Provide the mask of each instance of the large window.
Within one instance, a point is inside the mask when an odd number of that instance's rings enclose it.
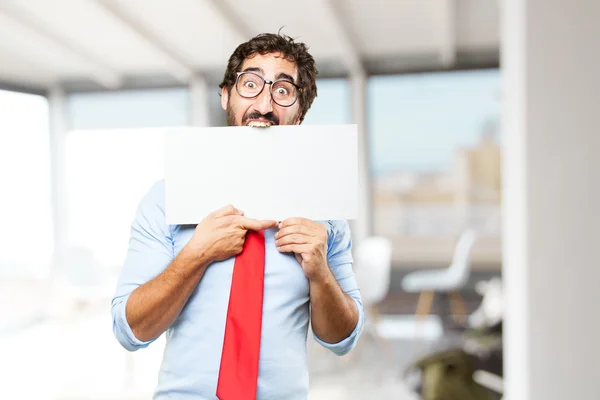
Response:
[[[99,266],[111,268],[118,268],[124,260],[128,243],[130,228],[138,203],[153,183],[163,177],[163,143],[162,134],[158,131],[98,130],[100,131],[72,131],[67,135],[66,146],[67,203],[68,214],[67,233],[69,246],[83,246],[92,251]]]
[[[466,227],[474,228],[483,236],[498,237],[500,232],[500,199],[501,195],[499,126],[500,102],[500,79],[498,70],[471,71],[372,77],[368,82],[368,111],[371,152],[371,168],[373,179],[374,233],[394,238],[399,251],[416,249],[414,238],[429,238],[440,241],[444,238],[454,238]],[[423,244],[424,252],[435,253],[434,240]],[[494,253],[500,255],[499,241],[496,241]],[[442,256],[448,260],[448,251]]]
[[[0,183],[1,187],[0,206],[0,275],[16,277],[44,277],[49,273],[53,249],[53,231],[52,226],[48,105],[46,99],[40,96],[4,91],[0,91]]]
[[[320,79],[317,81],[318,95],[315,99],[304,120],[303,124],[345,124],[351,122],[350,98],[350,91],[348,83],[346,79]]]
[[[187,125],[189,121],[189,104],[188,91],[183,89],[150,90],[78,94],[70,96],[69,109],[72,130],[66,136],[66,162],[68,214],[67,233],[69,246],[81,246],[91,250],[99,266],[117,269],[125,258],[131,223],[140,200],[152,184],[163,177],[163,139],[160,130],[155,128]]]
[[[155,182],[163,177],[163,136],[159,128],[169,126],[186,126],[189,121],[188,91],[179,89],[76,94],[68,97],[68,110],[70,131],[65,136],[66,245],[60,290],[54,293],[56,298],[65,298],[54,308],[70,322],[48,333],[35,331],[30,335],[39,335],[32,342],[46,343],[49,339],[54,345],[38,353],[39,364],[52,366],[42,375],[57,389],[57,397],[86,398],[93,394],[106,398],[129,391],[132,397],[148,398],[156,383],[162,350],[160,344],[156,344],[146,351],[132,354],[122,349],[111,334],[109,305],[127,251],[131,223],[140,200]],[[7,389],[36,398],[35,387],[24,388],[21,383],[12,383]],[[88,368],[78,370],[76,366],[88,363]],[[8,355],[18,360],[20,352]],[[43,334],[45,341],[36,339]],[[91,341],[95,346],[86,346]]]
[[[189,115],[189,94],[188,89],[173,89],[147,90],[137,90],[112,92],[84,93],[69,95],[69,111],[72,129],[76,130],[89,129],[119,129],[184,125],[188,123]]]

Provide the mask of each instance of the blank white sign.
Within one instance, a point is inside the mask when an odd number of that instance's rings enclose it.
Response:
[[[238,127],[186,128],[169,129],[165,131],[166,150],[165,159],[166,214],[167,224],[197,224],[213,211],[230,204],[244,211],[246,216],[259,219],[281,220],[292,217],[300,217],[319,220],[357,219],[358,185],[357,133],[356,125],[294,125],[263,128]]]

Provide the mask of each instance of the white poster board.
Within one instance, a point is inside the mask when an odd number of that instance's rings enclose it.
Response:
[[[238,127],[176,128],[165,130],[165,151],[166,218],[168,224],[197,224],[213,211],[230,204],[244,211],[246,216],[259,219],[281,220],[292,217],[300,217],[318,220],[357,219],[358,185],[357,125],[295,125],[264,128]]]

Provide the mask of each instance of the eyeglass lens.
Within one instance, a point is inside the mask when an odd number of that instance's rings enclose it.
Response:
[[[251,98],[260,94],[265,84],[265,80],[257,74],[246,72],[239,75],[236,88],[241,96]],[[295,102],[297,95],[297,89],[291,82],[284,80],[279,80],[271,83],[271,93],[274,101],[283,106],[290,105]]]

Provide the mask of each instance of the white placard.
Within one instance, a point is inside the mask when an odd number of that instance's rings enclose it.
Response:
[[[281,220],[292,217],[300,217],[318,220],[357,219],[358,185],[357,130],[356,125],[290,125],[265,128],[238,127],[186,128],[174,128],[165,131],[166,152],[165,157],[166,213],[167,224],[196,224],[213,211],[230,204],[244,211],[246,216],[259,219]]]

